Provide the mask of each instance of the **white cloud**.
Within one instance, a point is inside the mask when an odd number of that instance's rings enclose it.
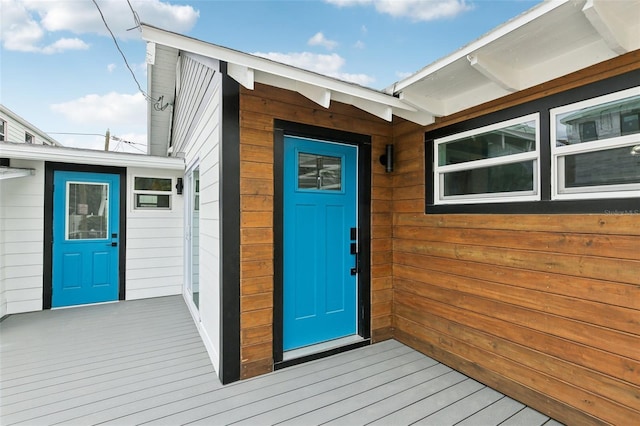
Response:
[[[89,45],[83,41],[77,38],[61,38],[52,44],[45,47],[41,49],[41,53],[50,54],[59,53],[68,50],[84,50],[89,49]]]
[[[364,49],[365,47],[365,43],[363,41],[359,40],[354,43],[354,47],[358,49]]]
[[[370,85],[375,81],[374,77],[364,74],[352,74],[343,72],[342,69],[346,62],[344,58],[335,53],[329,54],[316,54],[308,52],[287,53],[271,52],[267,53],[257,52],[253,55],[259,56],[279,62],[305,69],[321,74],[340,79],[346,81],[366,86]]]
[[[378,12],[401,18],[408,18],[414,21],[428,21],[445,18],[450,18],[469,10],[473,9],[473,5],[467,4],[467,0],[359,0],[324,0],[327,2],[341,7],[356,6],[374,6]]]
[[[113,63],[107,65],[107,70],[110,74],[111,73],[117,68],[117,65]]]
[[[0,38],[5,48],[9,50],[49,53],[57,53],[69,48],[76,49],[81,45],[77,42],[69,43],[68,40],[81,40],[77,39],[63,38],[45,47],[45,38],[59,31],[70,32],[77,35],[88,34],[109,35],[96,6],[90,1],[1,0],[2,4]],[[189,5],[174,5],[162,0],[132,0],[131,4],[142,21],[176,32],[185,32],[193,28],[199,16],[199,12]],[[100,0],[99,5],[109,26],[116,36],[122,39],[139,37],[138,30],[127,31],[136,25],[133,14],[125,0]]]
[[[133,128],[145,128],[147,104],[143,95],[139,93],[131,95],[112,92],[105,95],[90,94],[80,98],[62,103],[50,105],[51,110],[62,115],[71,122],[102,129]]]
[[[333,50],[338,44],[336,41],[330,40],[326,38],[322,32],[318,32],[308,40],[308,44],[312,46],[318,46],[316,45],[322,46],[329,50]]]

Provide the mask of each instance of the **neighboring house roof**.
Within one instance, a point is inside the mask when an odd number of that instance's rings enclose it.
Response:
[[[617,1],[605,0],[565,0],[544,2],[506,23],[452,54],[429,65],[411,76],[388,87],[386,91],[422,111],[428,112],[436,116],[446,116],[571,73],[617,56],[640,48],[640,0]]]
[[[8,118],[24,127],[29,130],[29,134],[30,132],[50,145],[55,146],[62,146],[62,144],[34,125],[5,106],[0,103],[0,116]],[[7,141],[10,142],[24,142],[22,141]]]
[[[382,91],[378,91],[256,56],[142,24],[142,36],[148,43],[148,92],[155,99],[163,96],[163,104],[172,104],[175,92],[176,66],[179,50],[227,62],[229,75],[247,89],[253,89],[255,82],[296,91],[327,109],[332,100],[352,105],[389,121],[395,115],[422,125],[431,124],[436,117],[449,115],[579,70],[622,54],[640,48],[640,0],[619,1],[597,0],[561,0],[542,3],[492,31],[470,44]],[[171,123],[171,108],[149,108],[149,150],[154,155],[166,155]]]

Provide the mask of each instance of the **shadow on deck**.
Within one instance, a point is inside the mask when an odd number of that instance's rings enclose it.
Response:
[[[396,341],[388,341],[225,386],[219,382],[185,304],[180,296],[13,315],[0,324],[0,425],[27,424],[31,425],[68,424],[87,425],[104,423],[122,425],[149,423],[172,425],[191,423],[214,425],[230,424],[267,425],[280,423],[306,425],[330,423],[346,425],[373,424],[391,425],[418,424],[451,425],[558,425],[555,421],[431,359]]]

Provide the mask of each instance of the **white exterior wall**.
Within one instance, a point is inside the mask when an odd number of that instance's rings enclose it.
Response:
[[[126,300],[181,294],[183,285],[183,244],[184,236],[183,222],[184,206],[183,195],[178,195],[175,186],[177,177],[182,177],[182,171],[136,168],[127,168],[127,206],[126,263]],[[172,178],[171,210],[143,210],[134,208],[134,180],[135,176],[139,177]]]
[[[41,310],[43,289],[43,248],[44,226],[44,163],[38,161],[12,160],[10,164],[14,167],[35,169],[35,175],[17,178],[0,180],[0,317],[9,314]]]
[[[185,296],[216,370],[220,376],[220,247],[220,165],[221,117],[222,90],[218,62],[197,57],[183,57],[181,62],[180,83],[176,103],[176,121],[173,126],[174,130],[174,152],[183,152],[188,169],[198,163],[200,176],[199,249],[198,255],[200,300],[198,311],[189,301],[185,290]],[[207,83],[202,81],[202,75],[206,75],[211,79],[205,91],[201,93],[199,102],[194,102],[192,93]]]
[[[30,176],[0,180],[0,318],[8,314],[42,310],[43,305],[44,241],[44,161],[11,159],[11,167],[34,168],[36,173]],[[133,176],[171,178],[175,187],[176,177],[182,177],[182,170],[166,170],[155,168],[129,168],[127,170],[127,182],[120,182],[127,187],[126,295],[126,300],[180,294],[183,287],[183,197],[173,188],[171,210],[134,210],[133,205]]]

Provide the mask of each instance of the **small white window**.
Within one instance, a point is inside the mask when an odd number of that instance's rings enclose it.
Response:
[[[0,141],[4,141],[6,140],[6,136],[7,126],[6,122],[0,119]]]
[[[553,199],[587,199],[637,197],[640,189],[640,87],[638,87],[557,108],[551,110],[552,195]]]
[[[434,141],[434,203],[439,204],[486,203],[539,200],[539,117],[537,113],[521,117],[441,138]]]
[[[135,209],[171,209],[172,179],[168,178],[138,177],[134,177],[134,205]]]
[[[27,132],[25,132],[25,143],[32,144],[34,143],[34,136],[31,134]]]

